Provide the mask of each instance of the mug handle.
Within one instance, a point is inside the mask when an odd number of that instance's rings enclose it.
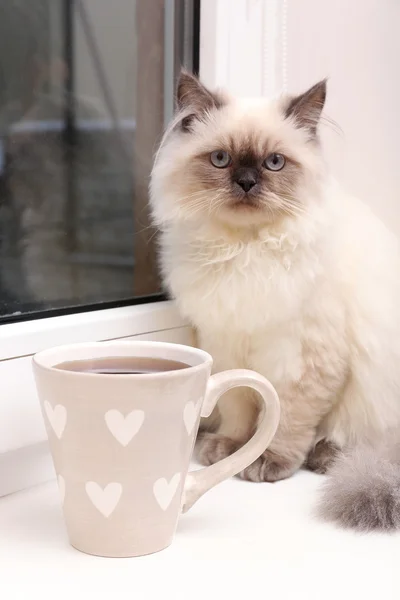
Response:
[[[219,398],[230,389],[237,387],[249,387],[258,392],[262,400],[262,405],[258,421],[257,429],[252,437],[246,444],[231,455],[212,465],[196,471],[189,472],[185,482],[183,496],[182,513],[187,512],[202,495],[221,482],[239,473],[257,459],[267,448],[275,435],[280,419],[280,405],[277,393],[269,381],[258,373],[248,370],[230,370],[213,375],[209,378],[205,399],[201,411],[201,417],[209,417],[216,405]]]

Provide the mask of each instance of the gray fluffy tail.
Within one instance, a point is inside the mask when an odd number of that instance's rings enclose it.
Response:
[[[346,528],[351,528],[365,532],[373,530],[387,531],[396,529],[400,529],[400,434],[398,430],[395,434],[391,434],[376,446],[370,445],[360,446],[342,455],[335,463],[328,473],[328,478],[322,489],[322,496],[319,507],[319,513],[326,520],[335,522]]]

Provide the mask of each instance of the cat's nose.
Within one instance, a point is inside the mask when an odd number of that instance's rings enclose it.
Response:
[[[245,193],[249,192],[257,183],[257,178],[256,174],[251,171],[246,171],[246,172],[239,175],[236,179],[236,183],[243,189]]]

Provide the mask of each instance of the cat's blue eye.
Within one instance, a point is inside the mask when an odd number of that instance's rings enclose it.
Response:
[[[222,150],[215,150],[217,151],[213,151],[210,155],[210,160],[213,166],[214,166],[218,168],[225,168],[229,166],[231,162],[231,157],[226,151]]]
[[[276,153],[272,153],[264,160],[263,165],[265,168],[271,171],[280,171],[285,165],[286,160],[284,156],[282,154]]]

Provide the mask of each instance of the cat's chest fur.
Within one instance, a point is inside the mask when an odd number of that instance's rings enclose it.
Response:
[[[242,242],[237,244],[202,242],[185,244],[184,240],[175,244],[169,244],[166,238],[163,267],[167,283],[177,301],[182,314],[201,330],[225,331],[233,328],[240,332],[251,333],[275,327],[280,324],[300,318],[302,310],[310,295],[311,290],[323,273],[323,268],[319,254],[311,249],[304,251],[280,240]]]

